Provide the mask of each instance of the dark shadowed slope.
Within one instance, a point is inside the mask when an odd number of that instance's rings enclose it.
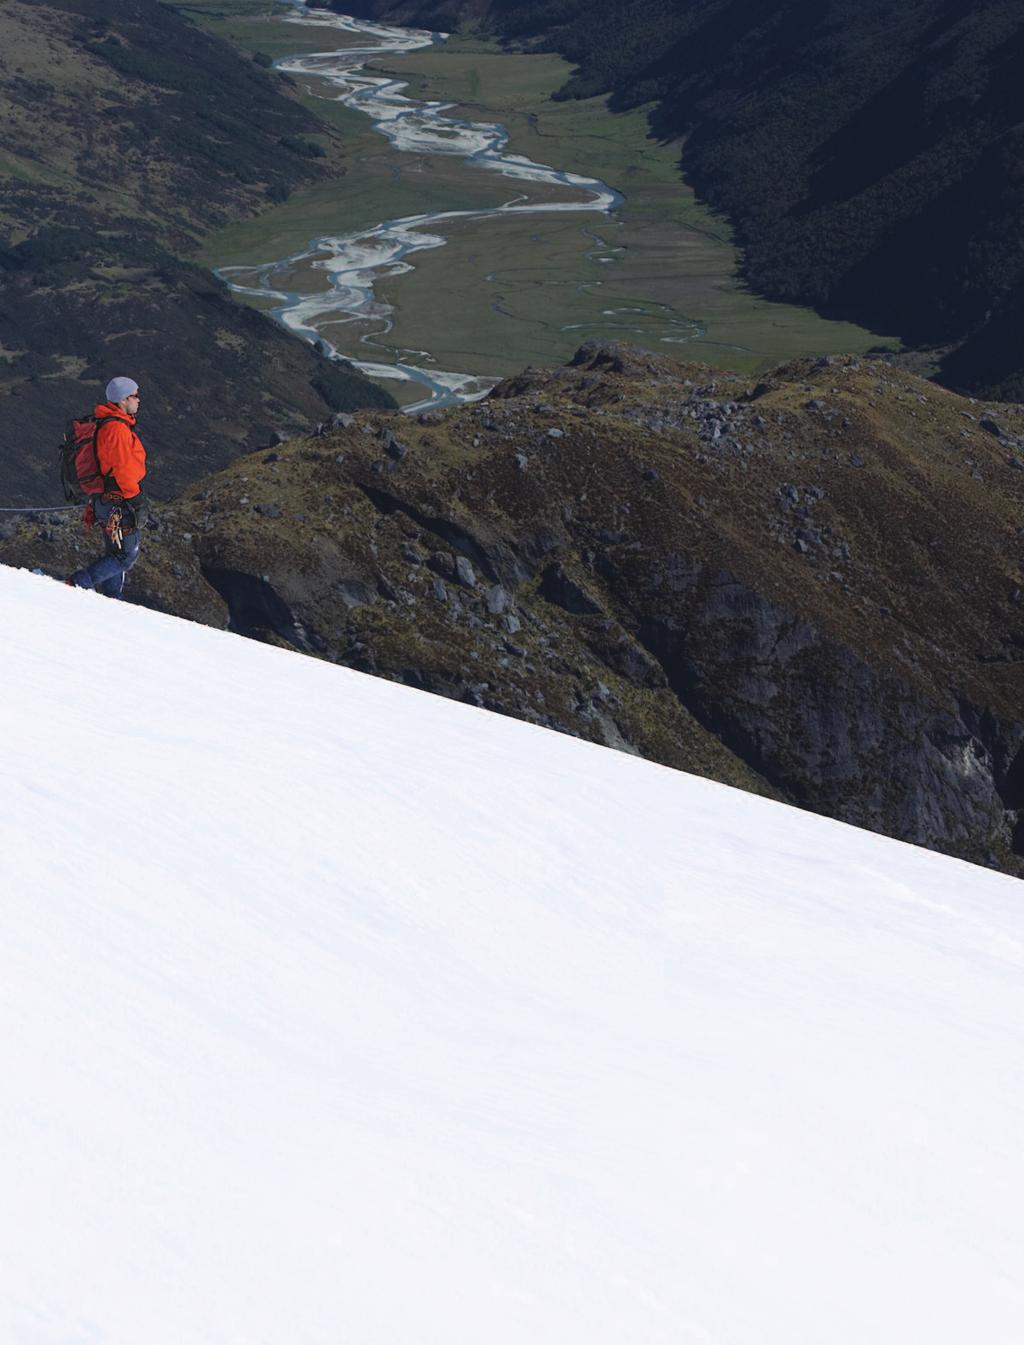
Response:
[[[144,386],[149,441],[169,490],[265,440],[274,426],[305,427],[342,407],[391,404],[388,396],[345,367],[330,364],[265,318],[232,302],[219,284],[187,261],[205,231],[258,209],[325,171],[341,171],[339,148],[287,93],[280,79],[195,28],[172,9],[139,0],[8,0],[0,11],[0,356],[0,395],[5,409],[0,434],[0,491],[6,504],[54,499],[53,448],[68,415],[94,404],[111,373],[129,372]]]

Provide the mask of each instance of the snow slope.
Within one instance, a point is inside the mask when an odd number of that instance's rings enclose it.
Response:
[[[1,568],[2,658],[0,1037],[0,1341],[28,1345],[740,1345],[1018,1345],[1024,1320],[1023,896],[1018,882],[520,723]]]

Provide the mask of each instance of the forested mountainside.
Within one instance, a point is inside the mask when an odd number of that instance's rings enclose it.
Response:
[[[976,404],[881,361],[834,358],[798,362],[757,380],[619,346],[588,346],[567,367],[527,373],[502,384],[483,402],[446,413],[360,413],[333,432],[242,458],[157,511],[127,591],[131,599],[594,740],[946,852],[1024,875],[1024,588],[1019,531],[1024,500],[1024,410]],[[98,550],[73,516],[56,514],[0,528],[0,561],[65,576]]]
[[[154,427],[147,440],[171,489],[263,442],[275,426],[307,427],[337,408],[390,404],[390,398],[348,368],[327,361],[262,315],[232,302],[223,286],[188,260],[206,231],[284,198],[295,185],[315,179],[338,154],[320,127],[283,89],[280,78],[200,31],[171,8],[144,0],[5,0],[0,15],[0,386],[5,410],[0,437],[0,482],[6,504],[54,498],[54,448],[68,416],[92,406],[112,373],[131,373],[144,389],[143,415]]]
[[[468,17],[511,39],[562,53],[579,67],[560,95],[577,98],[609,92],[618,108],[656,101],[653,128],[663,136],[687,135],[684,173],[705,199],[728,215],[744,248],[746,279],[771,298],[804,303],[941,351],[941,374],[950,384],[990,396],[1024,399],[1024,349],[1013,334],[1024,329],[1024,239],[1018,223],[1024,210],[1024,7],[1016,0],[921,0],[897,7],[888,0],[530,0],[409,3],[404,0],[336,0],[336,8],[440,26]]]

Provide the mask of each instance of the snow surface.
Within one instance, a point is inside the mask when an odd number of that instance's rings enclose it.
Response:
[[[1023,889],[1018,882],[553,733],[15,571],[0,570],[4,623],[0,1107],[0,1340],[21,1345],[805,1345],[1019,1345],[1024,1327]]]

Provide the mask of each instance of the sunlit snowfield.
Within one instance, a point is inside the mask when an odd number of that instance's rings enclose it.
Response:
[[[1023,887],[1017,882],[533,727],[10,570],[0,570],[4,619],[0,968],[3,1194],[0,1228],[0,1340],[27,1345],[462,1345],[1018,1345],[1024,1313]]]

